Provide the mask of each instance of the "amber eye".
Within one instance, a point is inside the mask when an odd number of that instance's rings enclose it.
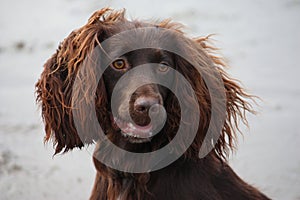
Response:
[[[120,70],[125,68],[126,66],[125,60],[121,59],[116,59],[118,60],[113,61],[112,66],[116,69]]]
[[[167,63],[163,62],[159,64],[158,70],[161,72],[167,72],[169,69],[169,67]]]

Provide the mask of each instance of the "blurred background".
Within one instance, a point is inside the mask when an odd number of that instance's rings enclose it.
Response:
[[[250,129],[242,128],[244,135],[239,138],[238,150],[230,156],[230,164],[243,179],[257,187],[273,199],[300,200],[300,155],[299,151],[300,141],[300,80],[300,0],[209,0],[186,0],[182,1],[168,0],[139,0],[92,0],[88,1],[72,0],[54,0],[50,1],[32,0],[21,1],[17,0],[0,0],[0,200],[35,199],[88,199],[93,185],[95,173],[90,154],[94,146],[81,150],[76,150],[64,155],[53,156],[52,144],[43,144],[44,133],[39,109],[35,103],[34,85],[42,71],[44,62],[54,53],[59,43],[73,30],[85,24],[88,18],[95,10],[108,6],[118,9],[127,8],[127,17],[142,19],[162,19],[169,18],[182,23],[187,27],[186,31],[191,36],[205,36],[213,33],[215,42],[231,66],[229,73],[235,78],[239,79],[249,92],[260,97],[258,115],[249,117]]]

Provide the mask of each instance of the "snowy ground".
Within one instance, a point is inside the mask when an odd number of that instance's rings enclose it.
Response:
[[[203,36],[215,32],[216,43],[232,66],[230,73],[237,78],[253,93],[261,97],[260,114],[256,116],[250,116],[250,130],[245,129],[244,136],[240,138],[238,151],[231,156],[231,164],[238,174],[274,199],[295,200],[300,198],[300,156],[298,148],[300,144],[300,85],[299,77],[300,71],[300,0],[225,0],[187,0],[183,1],[165,0],[138,1],[134,0],[88,1],[72,0],[54,0],[50,1],[30,0],[25,1],[11,0],[0,0],[0,148],[0,200],[35,199],[88,199],[95,173],[90,156],[92,149],[78,150],[52,158],[53,150],[51,144],[43,145],[43,131],[39,112],[34,102],[34,85],[42,70],[43,63],[54,51],[58,43],[72,30],[84,24],[93,11],[106,6],[117,8],[127,8],[128,16],[144,19],[171,18],[186,25],[190,34]]]

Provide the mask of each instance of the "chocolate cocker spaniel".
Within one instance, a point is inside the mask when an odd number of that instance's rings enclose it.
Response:
[[[269,199],[257,189],[243,181],[227,164],[228,153],[234,148],[239,120],[247,124],[245,113],[254,111],[249,103],[253,98],[245,92],[243,88],[223,71],[226,66],[222,59],[215,54],[215,48],[211,46],[208,37],[189,39],[182,30],[182,26],[169,20],[150,22],[135,20],[127,20],[124,16],[124,10],[116,11],[105,8],[94,13],[83,27],[73,31],[59,46],[56,52],[45,64],[40,78],[36,84],[37,101],[41,106],[46,135],[44,141],[53,140],[55,148],[55,154],[69,151],[76,147],[80,148],[89,144],[96,143],[93,159],[97,172],[93,190],[90,199],[95,200],[142,200],[146,199],[171,200],[216,200]]]

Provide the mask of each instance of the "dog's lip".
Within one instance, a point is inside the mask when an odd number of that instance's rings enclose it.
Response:
[[[153,131],[152,133],[153,127],[153,126],[151,123],[145,126],[140,126],[131,122],[127,122],[116,117],[113,117],[113,123],[114,127],[120,129],[123,136],[128,136],[133,137],[139,139],[150,139],[153,135]]]

